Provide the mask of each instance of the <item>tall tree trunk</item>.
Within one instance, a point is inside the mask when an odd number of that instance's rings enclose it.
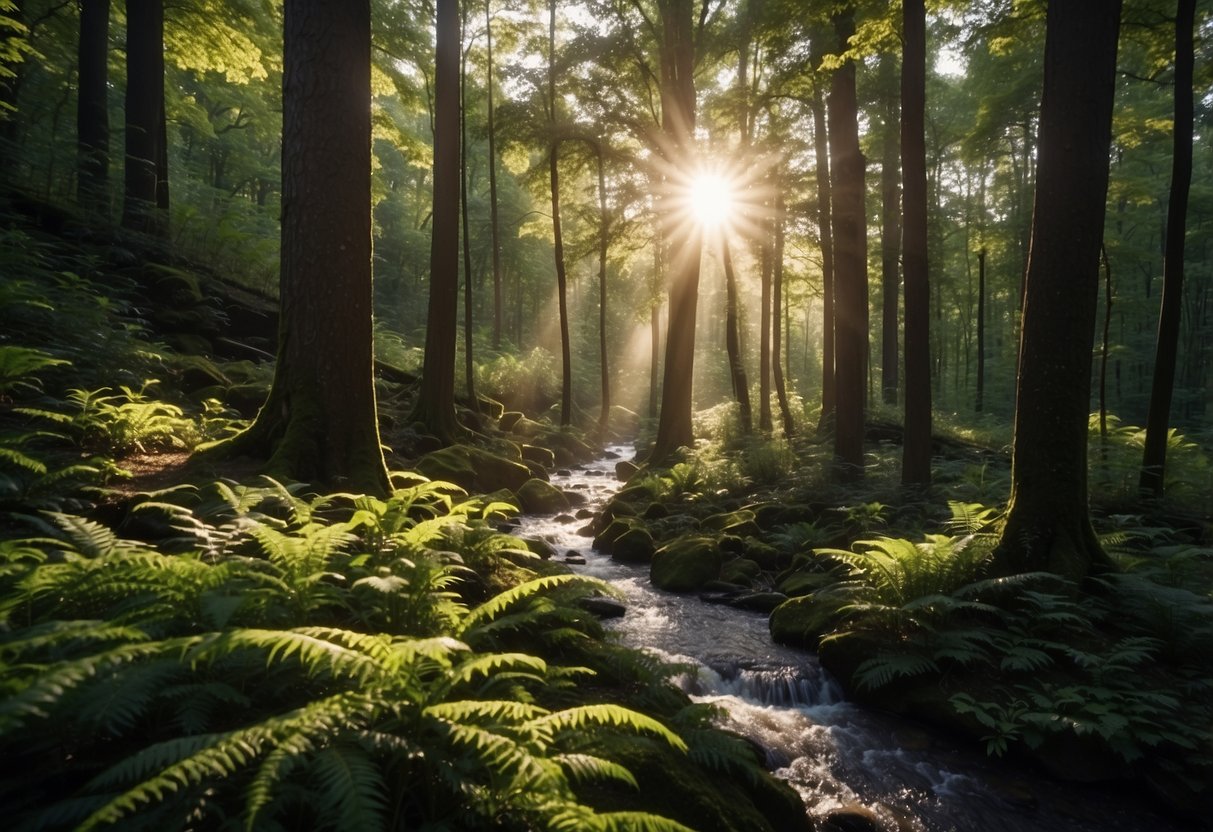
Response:
[[[651,348],[650,361],[650,384],[648,414],[649,418],[656,418],[658,414],[659,389],[658,384],[660,365],[660,303],[655,301],[650,304],[650,344]]]
[[[269,457],[268,471],[273,474],[305,481],[324,488],[384,493],[389,485],[377,428],[373,367],[371,245],[370,0],[287,0],[285,5],[283,90],[281,308],[277,365],[269,398],[251,427],[232,441],[231,449]]]
[[[1035,201],[1020,348],[1013,447],[1010,503],[992,567],[995,575],[1044,570],[1078,578],[1110,565],[1094,534],[1089,517],[1087,479],[1087,438],[1100,245],[1104,226],[1120,2],[1111,0],[1098,4],[1051,2],[1048,8]]]
[[[904,0],[904,44],[902,78],[902,110],[901,133],[904,192],[903,265],[905,276],[905,378],[902,483],[925,488],[931,481],[931,455],[930,298],[928,263],[928,202],[925,147],[925,13],[923,0]]]
[[[901,231],[900,218],[899,134],[895,60],[890,54],[881,55],[879,66],[879,84],[884,103],[881,181],[882,206],[881,243],[882,312],[881,385],[883,403],[896,406],[898,394],[898,349],[899,255]]]
[[[125,105],[125,187],[122,221],[123,226],[132,230],[159,235],[167,233],[167,223],[158,206],[162,199],[159,180],[164,152],[161,143],[163,139],[164,95],[163,6],[161,0],[127,0],[127,83]]]
[[[491,7],[491,0],[485,0],[485,15],[487,42],[487,123],[488,159],[490,190],[490,223],[493,278],[493,324],[492,341],[494,350],[499,350],[501,346],[503,311],[502,280],[496,160],[496,140],[494,114],[493,63]]]
[[[430,266],[430,286],[427,319],[425,355],[421,383],[413,418],[425,425],[426,430],[444,442],[453,442],[461,431],[455,419],[454,390],[458,294],[459,224],[458,210],[459,166],[459,72],[460,50],[458,0],[436,0],[436,46],[432,231]]]
[[[569,426],[572,420],[572,391],[571,354],[567,297],[567,278],[564,258],[559,189],[559,138],[556,134],[557,128],[557,101],[555,93],[555,44],[556,0],[549,0],[548,77],[548,98],[551,108],[550,114],[551,144],[549,155],[549,165],[555,264],[557,283],[562,364],[561,426]]]
[[[1175,377],[1183,298],[1184,258],[1187,207],[1192,169],[1194,29],[1195,0],[1179,0],[1175,33],[1176,55],[1172,170],[1166,229],[1162,296],[1152,385],[1139,487],[1142,492],[1158,497],[1164,492],[1169,417]]]
[[[984,246],[978,253],[978,285],[977,308],[976,337],[977,341],[976,350],[977,354],[975,412],[983,413],[984,405],[985,373],[986,351],[985,325],[986,313],[986,271],[987,251]]]
[[[864,161],[859,143],[856,90],[856,69],[853,60],[848,60],[833,73],[829,102],[829,133],[835,272],[835,404],[834,461],[836,477],[844,482],[862,478],[868,326],[867,260]],[[853,11],[849,6],[833,18],[839,53],[849,48],[849,39],[854,33]]]
[[[830,179],[828,136],[825,109],[820,90],[815,85],[811,105],[814,122],[814,139],[818,204],[817,219],[821,249],[823,303],[822,322],[822,359],[821,412],[817,432],[832,430],[835,416],[835,282],[832,203]]]
[[[460,207],[462,230],[464,323],[464,360],[465,387],[469,408],[479,411],[474,382],[474,324],[472,278],[472,262],[469,227],[468,184],[467,96],[467,52],[461,44],[460,99],[461,106],[460,137]],[[466,37],[466,5],[462,19],[462,34]]]
[[[1099,427],[1101,442],[1101,453],[1106,453],[1106,441],[1108,436],[1107,423],[1107,375],[1113,303],[1113,293],[1112,272],[1106,246],[1101,244],[1101,257],[1104,275],[1104,317],[1103,321],[1100,354],[1099,397]]]
[[[770,222],[762,222],[762,238],[760,249],[760,335],[759,424],[760,430],[769,433],[772,429],[772,416],[770,404],[771,392],[771,368],[772,358],[771,331],[772,321],[771,317],[773,256],[771,240],[772,229]]]
[[[108,32],[110,0],[81,0],[78,57],[79,74],[77,111],[77,162],[78,202],[87,211],[100,213],[106,210],[108,202],[109,133],[107,83],[108,79]]]
[[[740,348],[739,325],[738,294],[730,247],[726,236],[722,236],[721,241],[722,258],[726,281],[726,350],[734,396],[738,402],[742,432],[747,435],[751,433],[753,428],[752,411],[747,378]]]
[[[790,438],[794,432],[794,425],[788,402],[785,382],[781,361],[781,343],[784,318],[782,293],[784,273],[785,227],[786,218],[783,189],[779,187],[776,192],[775,203],[772,301],[771,324],[772,328],[771,357],[774,382],[780,410],[785,438]]]
[[[606,194],[603,144],[595,143],[597,169],[600,218],[599,241],[599,333],[601,388],[601,406],[598,429],[599,436],[605,438],[608,431],[611,405],[607,334],[607,267],[609,243],[609,219]]]
[[[666,340],[666,358],[663,370],[662,400],[655,445],[648,459],[657,463],[668,459],[679,447],[693,445],[692,404],[695,334],[697,312],[701,237],[698,229],[678,216],[678,207],[669,194],[664,194],[660,208],[661,236],[668,247],[664,260],[670,271],[669,294],[669,319]],[[677,170],[690,171],[696,113],[696,102],[693,74],[695,50],[693,37],[692,0],[658,0],[662,30],[662,41],[660,50],[662,129],[665,145],[665,162]]]

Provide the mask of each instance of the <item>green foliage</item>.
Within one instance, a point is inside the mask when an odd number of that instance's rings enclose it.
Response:
[[[133,510],[144,523],[160,523],[161,548],[122,537],[100,523],[72,514],[45,513],[40,535],[0,545],[0,691],[0,751],[10,763],[2,779],[6,816],[16,828],[161,828],[188,822],[221,825],[239,817],[246,829],[269,828],[304,815],[312,829],[414,828],[430,824],[456,829],[515,828],[683,830],[677,823],[639,812],[599,813],[577,800],[572,783],[603,780],[636,785],[625,766],[581,749],[600,736],[631,732],[686,751],[681,737],[650,716],[613,704],[543,705],[591,670],[549,663],[535,654],[492,648],[520,632],[538,647],[590,625],[570,599],[603,588],[595,581],[568,575],[538,578],[469,609],[462,592],[468,571],[450,545],[496,510],[478,501],[457,503],[453,485],[413,480],[384,500],[355,495],[303,496],[300,489],[268,480],[252,487],[222,481],[204,489],[179,487],[146,496]],[[73,748],[66,767],[57,742]]]

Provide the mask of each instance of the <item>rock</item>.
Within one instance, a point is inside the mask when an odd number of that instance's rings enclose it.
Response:
[[[527,438],[534,438],[542,436],[546,431],[545,426],[541,423],[535,421],[523,416],[515,421],[509,431],[512,434]]]
[[[532,476],[527,466],[477,447],[466,445],[453,445],[427,454],[417,461],[415,469],[432,480],[440,480],[452,482],[472,493],[484,494],[504,487],[516,492]]]
[[[674,591],[692,591],[717,578],[721,568],[721,554],[713,538],[696,535],[684,535],[663,546],[654,553],[650,573],[651,582],[659,588]]]
[[[566,513],[557,515],[554,519],[556,523],[557,522],[564,524],[572,523],[576,521],[576,519],[573,515]]]
[[[516,411],[507,411],[502,413],[498,420],[498,427],[504,432],[510,432],[517,422],[525,417],[523,413]]]
[[[588,498],[583,494],[578,492],[565,490],[564,494],[571,507],[582,506],[588,502]]]
[[[754,512],[747,509],[740,509],[735,511],[719,513],[705,518],[702,522],[702,528],[720,531],[754,520]]]
[[[659,502],[653,502],[648,505],[641,514],[641,517],[648,520],[665,518],[669,516],[670,512],[667,506]]]
[[[571,433],[564,430],[559,431],[551,430],[546,437],[546,441],[553,451],[555,455],[557,463],[564,467],[568,467],[575,464],[587,462],[594,459],[598,456],[598,451],[583,442]]]
[[[632,462],[627,460],[621,460],[615,464],[615,474],[617,479],[623,482],[627,482],[631,477],[639,471],[639,466]]]
[[[609,450],[603,451],[603,458],[610,460],[619,459],[620,455],[617,453]]]
[[[577,511],[574,516],[578,519],[582,520],[591,519],[595,516],[595,512],[589,509],[583,508]]]
[[[572,475],[572,473],[569,469],[565,468],[557,469],[556,474],[559,476],[568,477]]]
[[[858,804],[848,804],[832,811],[826,816],[818,828],[820,832],[885,832],[885,827],[876,813],[865,806]]]
[[[652,493],[648,488],[638,485],[632,485],[624,488],[617,492],[611,501],[613,505],[618,504],[635,504],[652,502],[653,497]]]
[[[526,538],[523,541],[527,548],[536,555],[545,560],[553,558],[556,554],[556,550],[547,541],[540,538]]]
[[[560,489],[541,479],[531,478],[521,485],[517,490],[518,497],[524,512],[530,514],[552,514],[569,510],[568,500]]]
[[[593,547],[599,551],[606,553],[610,553],[616,540],[633,527],[633,521],[621,517],[613,520],[594,538]]]
[[[505,411],[504,405],[499,401],[483,395],[477,395],[478,407],[481,413],[485,414],[489,419],[500,420]]]
[[[586,562],[586,558],[578,554],[569,554],[564,559],[564,563],[571,565],[584,565]]]
[[[552,469],[555,465],[554,454],[549,450],[545,448],[533,445],[523,444],[521,447],[521,454],[524,461],[539,465],[546,470]]]
[[[591,538],[595,537],[594,525],[591,523],[578,528],[575,533],[581,537]]]
[[[619,561],[627,563],[650,563],[656,548],[652,535],[645,529],[633,526],[614,540],[611,553],[613,559]]]
[[[600,596],[593,596],[579,599],[578,606],[602,620],[617,618],[624,616],[627,609],[625,605],[613,599]]]
[[[720,536],[718,545],[723,552],[739,556],[745,551],[745,544],[743,539],[735,535],[728,534]]]
[[[787,599],[787,595],[777,592],[748,592],[736,596],[730,601],[730,605],[736,608],[766,613],[770,613]]]
[[[757,563],[762,570],[770,572],[780,569],[780,550],[756,537],[751,536],[744,539],[743,553],[746,558]]]
[[[737,558],[723,564],[720,571],[720,579],[726,581],[748,587],[752,585],[755,579],[759,576],[761,569],[757,563],[743,558]]]

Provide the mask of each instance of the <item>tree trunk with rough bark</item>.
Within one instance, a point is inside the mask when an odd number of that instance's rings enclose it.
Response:
[[[490,224],[493,279],[493,321],[492,342],[494,350],[499,350],[501,345],[503,313],[502,276],[496,161],[496,140],[494,114],[493,65],[491,0],[485,0],[485,13],[487,48],[487,78],[486,82],[487,102],[487,124],[488,160],[490,191]]]
[[[814,121],[814,143],[816,164],[817,218],[821,250],[823,306],[822,319],[822,359],[821,410],[818,428],[818,433],[832,430],[834,422],[835,394],[835,339],[834,246],[833,239],[828,136],[825,108],[820,91],[815,86],[810,104]]]
[[[726,351],[733,393],[739,404],[739,411],[742,433],[748,435],[753,431],[752,407],[749,394],[748,381],[740,350],[738,296],[735,274],[729,244],[727,238],[721,237],[721,250],[726,283]]]
[[[894,58],[887,54],[881,57],[879,64],[879,85],[884,101],[881,172],[881,255],[882,319],[881,376],[882,402],[891,405],[897,405],[899,382],[899,346],[898,339],[900,279],[899,268],[899,253],[901,241],[901,211],[900,196],[898,110],[896,92],[896,68]]]
[[[81,0],[78,56],[77,145],[77,194],[80,205],[87,211],[97,213],[105,211],[108,205],[109,139],[108,94],[108,32],[110,0]]]
[[[128,77],[125,102],[125,159],[122,225],[132,230],[162,236],[167,233],[167,220],[160,207],[167,197],[167,182],[162,186],[160,180],[165,163],[164,89],[163,7],[161,0],[128,0],[126,57]]]
[[[1096,4],[1051,2],[1048,9],[1035,202],[1025,292],[1013,441],[1011,496],[991,572],[1006,574],[1045,570],[1077,579],[1112,565],[1093,532],[1088,509],[1087,442],[1099,259],[1105,212],[1120,6],[1119,0]]]
[[[772,307],[772,333],[771,354],[774,383],[777,395],[785,438],[790,438],[794,432],[794,424],[788,401],[786,387],[781,358],[783,321],[784,317],[782,296],[783,292],[785,237],[785,224],[786,220],[783,190],[778,188],[776,195],[773,264]]]
[[[567,296],[567,277],[564,257],[559,188],[559,158],[560,140],[556,134],[557,102],[555,94],[555,48],[556,0],[549,0],[548,77],[548,98],[551,109],[550,114],[551,144],[549,152],[549,169],[554,247],[562,363],[561,426],[569,426],[572,421],[572,391],[571,352]]]

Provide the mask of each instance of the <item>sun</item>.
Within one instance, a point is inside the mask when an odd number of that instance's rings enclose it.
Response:
[[[690,203],[690,210],[696,222],[703,227],[712,229],[721,227],[731,220],[734,212],[734,202],[733,187],[729,180],[715,172],[701,172],[692,180],[688,196]]]

